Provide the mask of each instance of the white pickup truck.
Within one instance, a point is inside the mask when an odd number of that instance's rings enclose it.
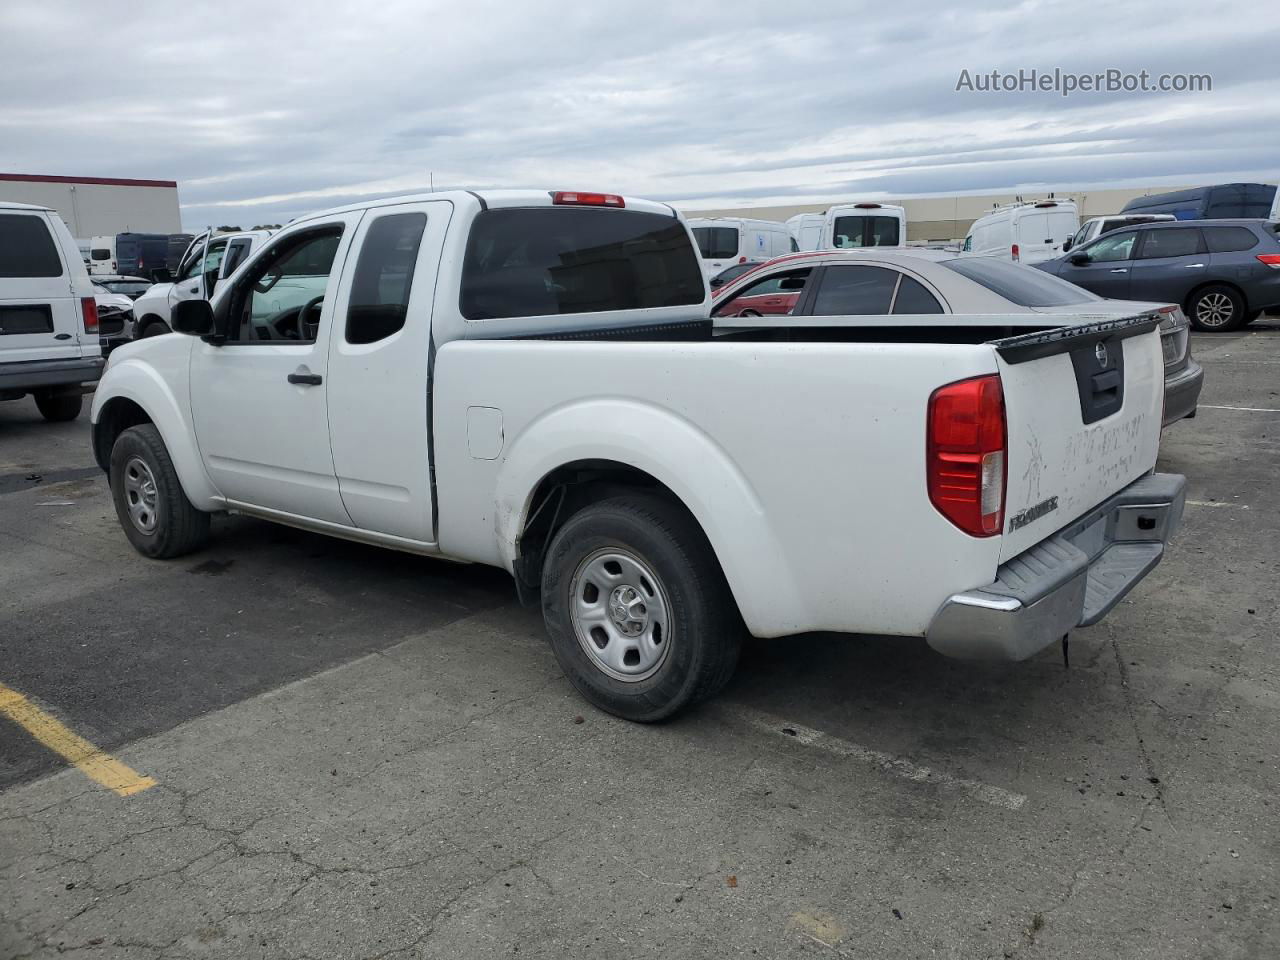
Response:
[[[308,216],[277,232],[211,299],[177,304],[173,334],[128,345],[113,353],[92,405],[93,441],[127,539],[148,557],[177,557],[203,544],[212,512],[233,511],[375,545],[507,568],[525,599],[539,597],[554,650],[570,679],[592,703],[631,720],[656,721],[721,688],[734,670],[743,627],[764,638],[818,630],[923,637],[942,654],[1020,660],[1101,617],[1158,562],[1181,517],[1185,478],[1155,473],[1164,385],[1158,317],[915,316],[791,318],[717,336],[696,249],[685,223],[669,206],[599,193],[447,192],[366,203]]]

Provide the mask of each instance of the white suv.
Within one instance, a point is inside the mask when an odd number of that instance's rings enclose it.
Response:
[[[75,420],[81,409],[83,384],[97,382],[103,369],[94,290],[75,240],[59,215],[49,208],[0,200],[0,400],[12,400],[31,394],[47,421]]]

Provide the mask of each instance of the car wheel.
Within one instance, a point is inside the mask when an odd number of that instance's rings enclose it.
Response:
[[[81,412],[83,400],[82,394],[77,390],[73,392],[44,392],[36,393],[34,397],[37,408],[44,419],[51,422],[64,422],[76,419]]]
[[[195,508],[186,497],[160,433],[153,424],[144,424],[122,431],[112,449],[109,466],[109,481],[117,517],[129,541],[143,555],[154,558],[173,558],[190,552],[203,545],[209,534],[210,515]]]
[[[738,316],[743,317],[760,317],[761,313],[759,311],[749,308],[741,310]]]
[[[592,504],[570,517],[553,538],[544,561],[542,580],[542,610],[555,655],[571,682],[585,698],[600,709],[629,720],[648,723],[663,720],[719,691],[729,681],[737,662],[743,631],[741,621],[713,550],[695,521],[682,507],[654,496],[621,496]]]
[[[171,332],[167,324],[160,319],[156,318],[145,324],[136,339],[148,338],[165,334]]]
[[[1232,288],[1224,285],[1211,285],[1196,292],[1191,298],[1187,312],[1192,326],[1197,330],[1218,332],[1236,330],[1244,321],[1245,305],[1239,293]]]

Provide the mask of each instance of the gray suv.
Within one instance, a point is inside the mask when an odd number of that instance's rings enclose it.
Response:
[[[1280,223],[1261,220],[1202,220],[1152,223],[1110,232],[1071,252],[1035,266],[1101,296],[1114,299],[1169,302],[1181,305],[1194,328],[1207,331],[1229,331],[1255,320],[1262,312],[1280,306]]]

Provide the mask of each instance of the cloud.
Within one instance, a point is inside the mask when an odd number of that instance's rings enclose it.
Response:
[[[280,222],[311,210],[362,198],[446,187],[529,186],[600,188],[680,202],[686,208],[817,201],[857,194],[908,195],[1012,188],[1280,178],[1280,166],[1263,133],[1280,127],[1270,66],[1280,7],[1232,1],[1176,13],[1154,0],[1105,5],[1073,2],[875,4],[736,1],[733,5],[650,2],[512,4],[495,0],[425,4],[405,1],[261,4],[239,0],[179,8],[160,0],[135,2],[127,19],[88,14],[83,4],[48,0],[0,9],[0,163],[15,172],[178,179],[185,224]],[[960,72],[1055,68],[1082,73],[1115,69],[1212,74],[1213,92],[1177,94],[966,93],[955,89]]]

